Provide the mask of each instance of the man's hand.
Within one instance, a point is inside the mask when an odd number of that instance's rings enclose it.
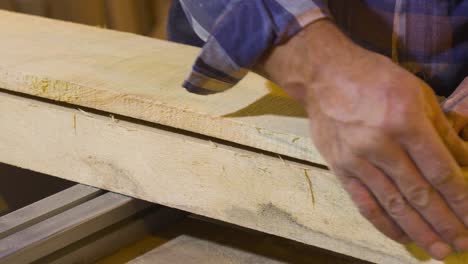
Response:
[[[450,125],[430,87],[422,81],[395,64],[387,58],[359,47],[353,43],[329,20],[323,20],[310,25],[285,44],[277,47],[267,56],[259,66],[264,73],[305,105],[310,121],[312,138],[318,149],[347,190],[362,214],[382,232],[391,238],[404,243],[414,241],[437,259],[443,259],[451,253],[453,248],[459,251],[468,251],[468,185],[462,174],[460,165],[468,165],[468,148]]]
[[[459,133],[462,138],[468,141],[468,76],[460,85],[452,95],[444,102],[443,107],[447,114],[451,122],[457,133]]]

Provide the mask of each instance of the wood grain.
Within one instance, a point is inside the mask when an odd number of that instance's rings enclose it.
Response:
[[[142,199],[284,237],[358,258],[379,263],[417,263],[403,247],[386,238],[361,216],[335,177],[328,171],[311,166],[282,159],[158,128],[76,110],[11,95],[0,94],[0,111],[2,118],[0,125],[0,160],[6,163]]]
[[[324,163],[308,136],[308,124],[304,110],[281,90],[257,75],[251,74],[235,88],[225,93],[211,96],[200,96],[186,92],[181,85],[200,49],[144,37],[91,27],[18,14],[0,11],[0,32],[3,36],[0,47],[0,87],[11,90],[106,111],[187,130],[272,152],[304,160],[320,163]]]

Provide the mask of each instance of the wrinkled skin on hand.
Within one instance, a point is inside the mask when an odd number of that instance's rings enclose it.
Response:
[[[459,165],[468,165],[466,149],[455,131],[450,126],[429,86],[385,58],[377,56],[371,56],[360,61],[356,58],[354,70],[334,77],[331,83],[328,78],[315,80],[314,92],[309,94],[307,109],[310,117],[312,137],[318,148],[353,199],[362,214],[386,235],[403,243],[412,240],[422,247],[435,258],[442,259],[450,254],[449,246],[458,251],[468,251],[467,229],[466,231],[468,207],[466,196],[468,190]]]
[[[459,116],[465,109],[464,104],[453,104],[451,119],[457,130],[452,127],[432,90],[428,85],[387,58],[359,47],[353,43],[330,21],[322,20],[311,25],[285,44],[274,49],[261,66],[266,76],[281,86],[293,97],[303,104],[308,113],[313,141],[331,169],[338,177],[360,211],[376,228],[389,237],[402,243],[413,241],[436,259],[444,259],[455,251],[468,252],[468,182],[463,175],[461,167],[468,166],[468,144],[459,137],[458,133],[467,121]]]

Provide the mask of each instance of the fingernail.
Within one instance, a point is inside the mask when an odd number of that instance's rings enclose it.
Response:
[[[429,249],[431,254],[434,258],[438,260],[442,260],[446,258],[452,253],[452,249],[447,244],[440,242],[436,242],[432,244]]]
[[[457,238],[454,243],[456,250],[460,253],[468,251],[468,237],[459,237],[461,238]]]

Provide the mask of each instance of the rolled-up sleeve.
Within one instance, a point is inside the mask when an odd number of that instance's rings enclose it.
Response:
[[[290,38],[304,27],[313,22],[329,16],[326,0],[188,0],[181,0],[182,6],[195,32],[205,43],[201,52],[194,64],[192,71],[183,85],[188,91],[201,94],[211,94],[227,90],[239,82],[256,63],[271,47],[282,43]]]

